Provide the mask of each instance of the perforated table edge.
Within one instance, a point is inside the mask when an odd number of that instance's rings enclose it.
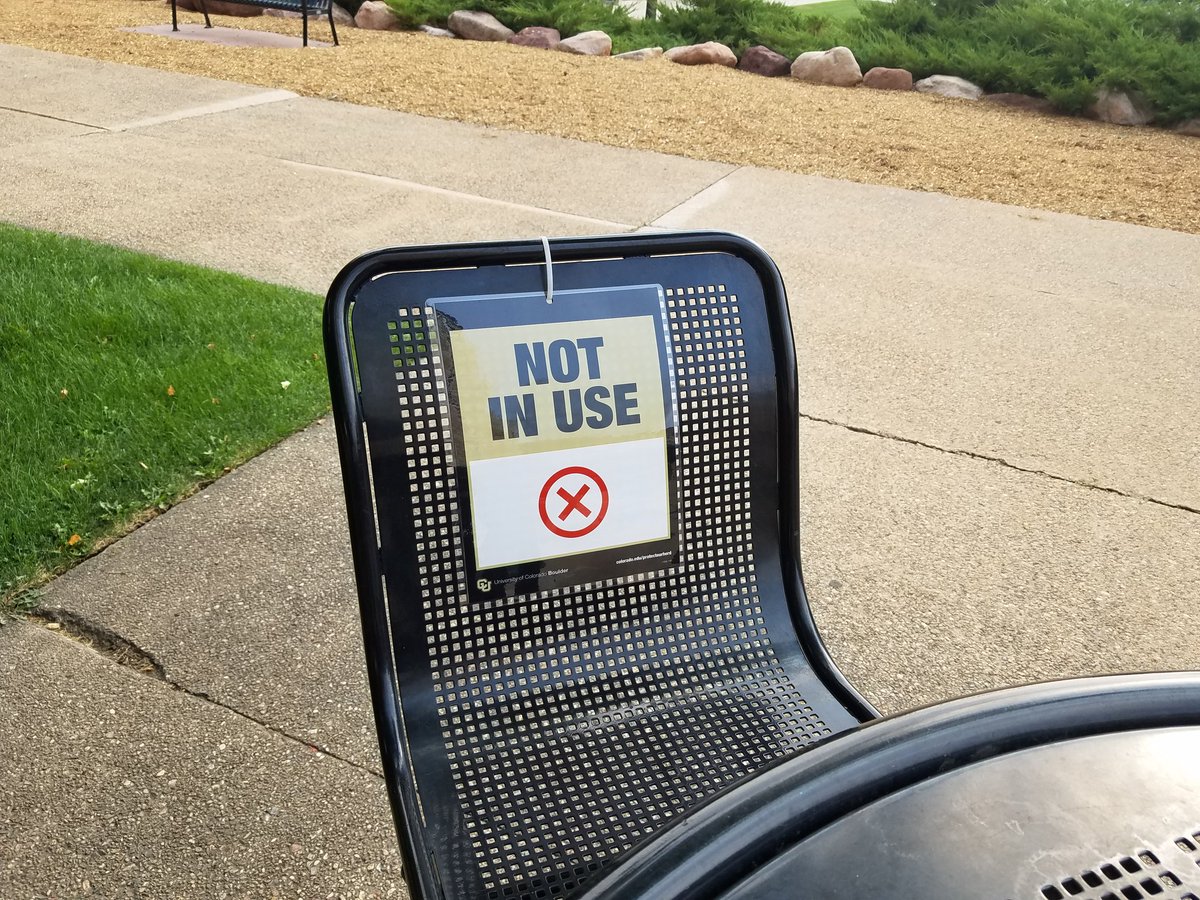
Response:
[[[582,894],[582,900],[699,900],[718,897],[783,852],[828,825],[874,801],[960,767],[1045,744],[1125,731],[1200,725],[1200,671],[1088,677],[1047,682],[985,692],[885,717],[834,737],[734,785],[709,800],[630,853],[622,864]]]

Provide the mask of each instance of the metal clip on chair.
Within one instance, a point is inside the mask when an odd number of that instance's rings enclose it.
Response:
[[[391,249],[365,255],[344,268],[329,290],[324,327],[371,689],[386,779],[411,892],[416,897],[537,898],[575,895],[649,836],[741,778],[877,715],[834,666],[817,635],[801,578],[798,544],[798,417],[795,357],[784,290],[776,267],[758,247],[731,234],[689,233]]]

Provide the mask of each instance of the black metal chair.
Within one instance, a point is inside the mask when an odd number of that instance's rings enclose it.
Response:
[[[386,779],[411,892],[417,897],[542,898],[575,895],[665,825],[745,776],[878,715],[838,671],[821,643],[804,593],[798,549],[798,414],[795,359],[784,288],[774,263],[751,242],[725,233],[688,233],[389,249],[365,255],[344,268],[329,290],[324,329],[371,690]]]
[[[339,45],[331,0],[233,0],[236,2],[245,5],[277,9],[299,13],[302,19],[302,42],[304,47],[308,47],[308,19],[310,15],[325,15],[328,21],[334,45]],[[205,0],[197,0],[205,21],[205,28],[213,28],[209,15]],[[177,0],[171,0],[172,16],[172,31],[178,31],[177,10]]]

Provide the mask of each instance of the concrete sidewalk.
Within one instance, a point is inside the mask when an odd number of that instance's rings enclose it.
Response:
[[[761,242],[780,264],[791,295],[801,366],[806,573],[818,619],[840,665],[887,711],[990,687],[1068,675],[1200,666],[1200,381],[1193,358],[1200,341],[1200,237],[1037,211],[597,146],[295,97],[281,92],[0,46],[0,220],[57,230],[322,292],[342,264],[364,250],[387,244],[694,227],[735,229]],[[0,629],[0,755],[16,768],[0,786],[0,896],[386,896],[400,885],[365,688],[332,427],[319,422],[51,584],[42,602],[65,623],[55,634],[33,624]],[[120,652],[99,656],[66,637],[68,631]]]

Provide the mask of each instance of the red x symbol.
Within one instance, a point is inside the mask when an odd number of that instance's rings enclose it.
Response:
[[[570,466],[555,472],[544,484],[538,498],[538,511],[542,522],[552,534],[565,538],[578,538],[593,532],[606,517],[609,504],[608,488],[601,476],[591,469],[581,466]],[[561,510],[553,513],[548,509],[548,502],[552,496],[563,501],[565,505]],[[578,512],[584,521],[578,527],[572,528],[564,524],[572,514]],[[594,487],[599,496],[598,502],[592,497],[587,506],[582,499],[590,494]]]
[[[563,510],[558,516],[559,521],[565,521],[568,515],[572,512],[577,510],[586,517],[591,516],[591,511],[581,502],[581,498],[588,493],[591,485],[583,484],[576,494],[572,495],[566,489],[561,487],[557,489],[557,495],[567,503]]]

